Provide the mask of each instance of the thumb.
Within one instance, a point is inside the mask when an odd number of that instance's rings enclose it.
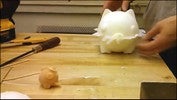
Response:
[[[160,33],[160,30],[158,26],[154,26],[149,32],[147,32],[143,39],[148,40],[153,40],[153,39],[156,35]]]

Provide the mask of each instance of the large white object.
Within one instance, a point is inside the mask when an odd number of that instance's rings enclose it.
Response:
[[[9,91],[1,93],[1,99],[30,99],[27,95],[14,91]]]
[[[131,53],[134,51],[136,44],[137,41],[140,36],[139,34],[140,32],[135,16],[134,11],[131,9],[125,12],[121,11],[115,11],[113,12],[106,8],[103,14],[100,22],[98,26],[96,35],[99,35],[101,38],[101,42],[100,47],[101,53],[121,52],[126,53]]]

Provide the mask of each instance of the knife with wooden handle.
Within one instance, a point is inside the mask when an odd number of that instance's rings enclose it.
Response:
[[[0,67],[4,66],[10,63],[15,61],[20,58],[26,56],[28,54],[34,52],[32,53],[37,53],[41,51],[55,47],[60,43],[60,38],[58,37],[54,37],[52,38],[47,40],[42,43],[41,43],[35,47],[31,49],[31,50],[24,53],[9,60],[5,62],[0,64]]]

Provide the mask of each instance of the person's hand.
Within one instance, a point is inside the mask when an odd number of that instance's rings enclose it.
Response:
[[[147,33],[143,38],[141,42],[141,43],[138,44],[137,47],[138,52],[145,55],[151,55],[159,53],[168,49],[169,48],[176,46],[176,33],[177,35],[176,30],[176,14],[175,16],[169,17],[156,23],[152,29],[148,32]]]
[[[127,11],[129,9],[130,3],[132,1],[128,0],[123,0],[121,7],[122,12],[123,11]]]
[[[131,1],[129,0],[107,0],[109,1],[105,1],[103,7],[103,12],[104,10],[104,9],[108,9],[112,11],[116,11],[117,9],[121,7],[121,10],[124,11],[128,10],[129,6]]]

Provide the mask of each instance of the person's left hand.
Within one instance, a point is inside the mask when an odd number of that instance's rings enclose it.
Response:
[[[155,26],[148,32],[147,33],[143,38],[141,42],[137,45],[137,49],[139,53],[147,55],[151,55],[162,52],[163,51],[169,48],[176,46],[176,33],[177,35],[176,30],[176,14],[175,16],[169,17],[163,20],[162,20],[155,24]]]

